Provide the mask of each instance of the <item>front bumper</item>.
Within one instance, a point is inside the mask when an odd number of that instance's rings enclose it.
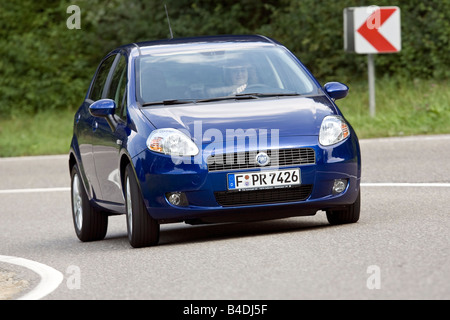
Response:
[[[292,200],[281,202],[275,200],[270,202],[220,206],[217,196],[227,193],[227,174],[231,172],[248,172],[262,170],[258,168],[233,171],[225,171],[209,172],[205,159],[208,155],[204,148],[203,161],[197,161],[190,159],[173,159],[169,156],[159,154],[146,150],[133,159],[134,164],[146,207],[153,218],[158,220],[162,223],[171,221],[204,222],[239,221],[260,220],[293,216],[312,215],[318,211],[345,206],[354,203],[359,192],[361,172],[360,150],[356,135],[351,135],[349,139],[329,147],[323,147],[319,145],[317,136],[309,136],[280,138],[280,148],[310,148],[314,149],[316,159],[314,164],[291,166],[284,166],[280,169],[294,168],[298,167],[301,171],[302,186],[310,186],[310,190],[301,201]],[[166,199],[166,194],[172,192],[184,192],[188,201],[188,206],[174,206]],[[333,194],[332,190],[335,179],[344,179],[348,181],[347,189],[338,194]],[[176,164],[180,160],[185,162]],[[250,191],[236,191],[240,192],[252,192]]]

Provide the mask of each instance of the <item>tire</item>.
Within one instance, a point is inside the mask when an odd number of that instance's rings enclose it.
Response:
[[[342,210],[330,210],[326,211],[327,219],[330,224],[335,225],[342,224],[355,223],[359,220],[360,214],[360,210],[361,196],[359,190],[358,196],[356,200],[353,204]]]
[[[80,172],[77,164],[75,164],[71,173],[71,192],[72,214],[76,236],[83,242],[102,240],[106,236],[108,225],[108,216],[91,205],[83,184],[81,178]]]
[[[160,227],[158,221],[152,218],[147,210],[142,197],[138,183],[131,164],[127,165],[124,178],[124,194],[126,207],[127,225],[127,231],[130,245],[135,248],[145,247],[157,245],[159,241]]]

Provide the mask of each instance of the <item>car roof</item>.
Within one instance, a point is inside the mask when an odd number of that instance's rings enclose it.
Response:
[[[128,51],[135,49],[139,49],[139,50],[159,46],[184,45],[208,44],[221,43],[244,43],[279,44],[278,42],[268,37],[260,35],[216,35],[212,36],[203,36],[191,37],[179,38],[165,39],[146,41],[139,42],[127,44],[119,47],[118,49],[124,49]]]
[[[275,43],[275,41],[267,37],[260,35],[217,35],[213,36],[205,36],[191,37],[181,38],[165,39],[142,42],[135,43],[141,48],[151,46],[159,45],[182,44],[206,43],[223,42],[256,42]]]

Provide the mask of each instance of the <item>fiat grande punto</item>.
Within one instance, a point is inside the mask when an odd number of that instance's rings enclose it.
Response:
[[[361,163],[359,143],[356,133],[334,102],[348,95],[348,87],[340,82],[331,82],[321,85],[293,53],[277,41],[263,36],[220,36],[162,40],[128,44],[115,49],[106,55],[97,68],[84,100],[74,116],[73,137],[70,148],[69,162],[73,219],[76,235],[82,241],[100,240],[106,236],[109,216],[122,214],[126,216],[128,240],[133,248],[158,244],[161,224],[179,222],[191,224],[265,220],[311,215],[323,210],[331,224],[355,223],[360,217],[360,191]]]

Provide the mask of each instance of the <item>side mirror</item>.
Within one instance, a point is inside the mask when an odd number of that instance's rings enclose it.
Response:
[[[89,111],[92,116],[99,117],[103,117],[103,118],[111,116],[114,114],[116,106],[114,101],[110,99],[101,99],[91,104],[89,108]]]
[[[116,130],[117,126],[117,122],[114,117],[115,110],[116,106],[115,101],[114,101],[110,99],[101,99],[91,104],[89,108],[89,111],[92,116],[97,117],[105,118],[110,127],[113,132]]]
[[[344,98],[347,96],[349,89],[345,84],[338,82],[329,82],[324,85],[324,89],[331,98],[335,99],[335,100]]]

